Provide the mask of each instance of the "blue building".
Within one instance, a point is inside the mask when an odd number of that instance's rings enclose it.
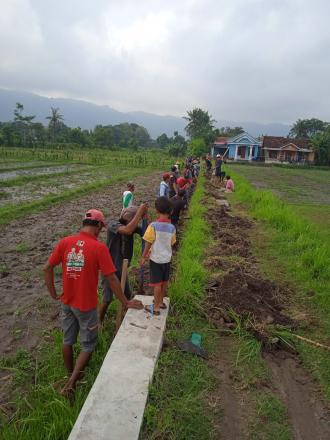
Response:
[[[211,151],[212,157],[214,157],[218,154],[222,155],[224,159],[228,160],[239,161],[250,161],[259,159],[261,155],[261,150],[262,142],[256,139],[247,133],[245,132],[231,138],[221,137],[216,139],[212,146]]]

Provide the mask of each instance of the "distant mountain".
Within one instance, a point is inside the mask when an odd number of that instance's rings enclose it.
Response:
[[[181,134],[185,134],[184,129],[186,122],[183,118],[175,116],[163,116],[155,114],[137,111],[133,112],[120,112],[106,105],[103,106],[80,100],[60,98],[49,98],[35,94],[23,91],[11,91],[0,88],[0,122],[8,121],[13,119],[13,111],[17,102],[23,103],[25,114],[29,114],[36,115],[36,120],[45,124],[48,122],[45,118],[50,114],[50,106],[60,108],[60,112],[64,117],[64,121],[68,126],[75,127],[80,127],[84,129],[93,129],[97,124],[108,125],[112,125],[125,122],[136,123],[145,127],[149,132],[151,137],[155,138],[164,132],[171,137],[174,131],[178,131]],[[263,134],[283,136],[287,135],[290,129],[289,125],[277,123],[261,124],[254,122],[238,122],[218,120],[216,117],[217,121],[216,127],[229,126],[241,126],[254,137]]]

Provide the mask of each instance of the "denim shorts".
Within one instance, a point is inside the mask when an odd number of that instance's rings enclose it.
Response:
[[[96,308],[85,312],[83,312],[76,308],[62,303],[61,318],[63,334],[63,344],[68,345],[74,345],[77,341],[78,334],[80,331],[80,339],[81,347],[83,352],[90,352],[94,351],[97,342],[98,332],[98,316]]]

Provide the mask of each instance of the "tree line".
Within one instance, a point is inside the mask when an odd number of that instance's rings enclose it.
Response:
[[[80,127],[71,128],[64,123],[64,116],[60,113],[60,109],[51,107],[49,115],[44,118],[49,122],[45,125],[39,122],[35,122],[35,115],[24,115],[24,107],[21,103],[17,103],[13,113],[13,120],[8,122],[0,122],[0,145],[11,147],[31,147],[35,146],[50,147],[61,145],[85,147],[126,148],[134,149],[158,146],[152,140],[147,130],[143,127],[137,124],[131,123],[125,123],[114,125],[98,125],[92,130],[81,129]]]
[[[170,138],[165,132],[153,140],[150,136],[146,128],[135,123],[123,123],[115,125],[98,125],[92,130],[81,129],[80,127],[71,128],[64,123],[64,117],[58,108],[51,107],[49,115],[44,118],[48,121],[47,125],[35,121],[35,115],[24,115],[24,107],[21,103],[17,103],[13,113],[13,120],[8,122],[0,122],[0,145],[11,147],[29,147],[38,146],[45,147],[64,146],[71,147],[75,146],[82,147],[100,147],[109,149],[126,148],[133,150],[149,148],[157,148],[167,151],[173,156],[182,156],[188,154],[195,156],[200,156],[208,152],[212,144],[217,137],[232,137],[244,132],[243,127],[223,127],[219,129],[214,126],[216,122],[208,112],[199,108],[190,109],[184,118],[187,122],[185,130],[189,140],[175,131]],[[330,165],[330,123],[317,119],[300,119],[292,126],[288,137],[309,139],[315,151],[317,165]]]
[[[148,148],[157,148],[167,151],[170,155],[179,157],[185,155],[188,149],[192,155],[202,154],[208,149],[211,142],[218,136],[232,136],[244,131],[241,127],[216,129],[210,123],[212,119],[208,113],[200,109],[188,111],[186,131],[189,141],[175,130],[172,137],[164,133],[158,136],[155,140],[151,138],[146,128],[134,123],[123,123],[115,125],[98,125],[92,130],[88,130],[77,127],[72,128],[66,125],[59,108],[50,107],[50,115],[45,117],[45,124],[35,121],[35,115],[27,115],[24,111],[24,105],[18,102],[13,112],[13,120],[8,122],[0,122],[0,146],[13,147],[85,147],[89,148],[98,147],[110,149],[125,148],[133,150]]]

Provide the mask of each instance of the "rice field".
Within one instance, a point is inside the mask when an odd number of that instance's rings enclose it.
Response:
[[[291,168],[275,166],[271,167],[235,164],[231,166],[231,170],[238,173],[246,178],[252,185],[255,189],[266,190],[270,190],[277,196],[290,205],[293,210],[308,221],[330,234],[330,170],[317,168]]]
[[[98,150],[51,150],[16,148],[8,149],[0,148],[0,213],[8,219],[16,218],[32,209],[41,209],[68,197],[109,185],[118,180],[128,180],[151,170],[167,169],[172,161],[166,154],[159,152],[137,152]],[[2,223],[8,220],[2,219]]]

